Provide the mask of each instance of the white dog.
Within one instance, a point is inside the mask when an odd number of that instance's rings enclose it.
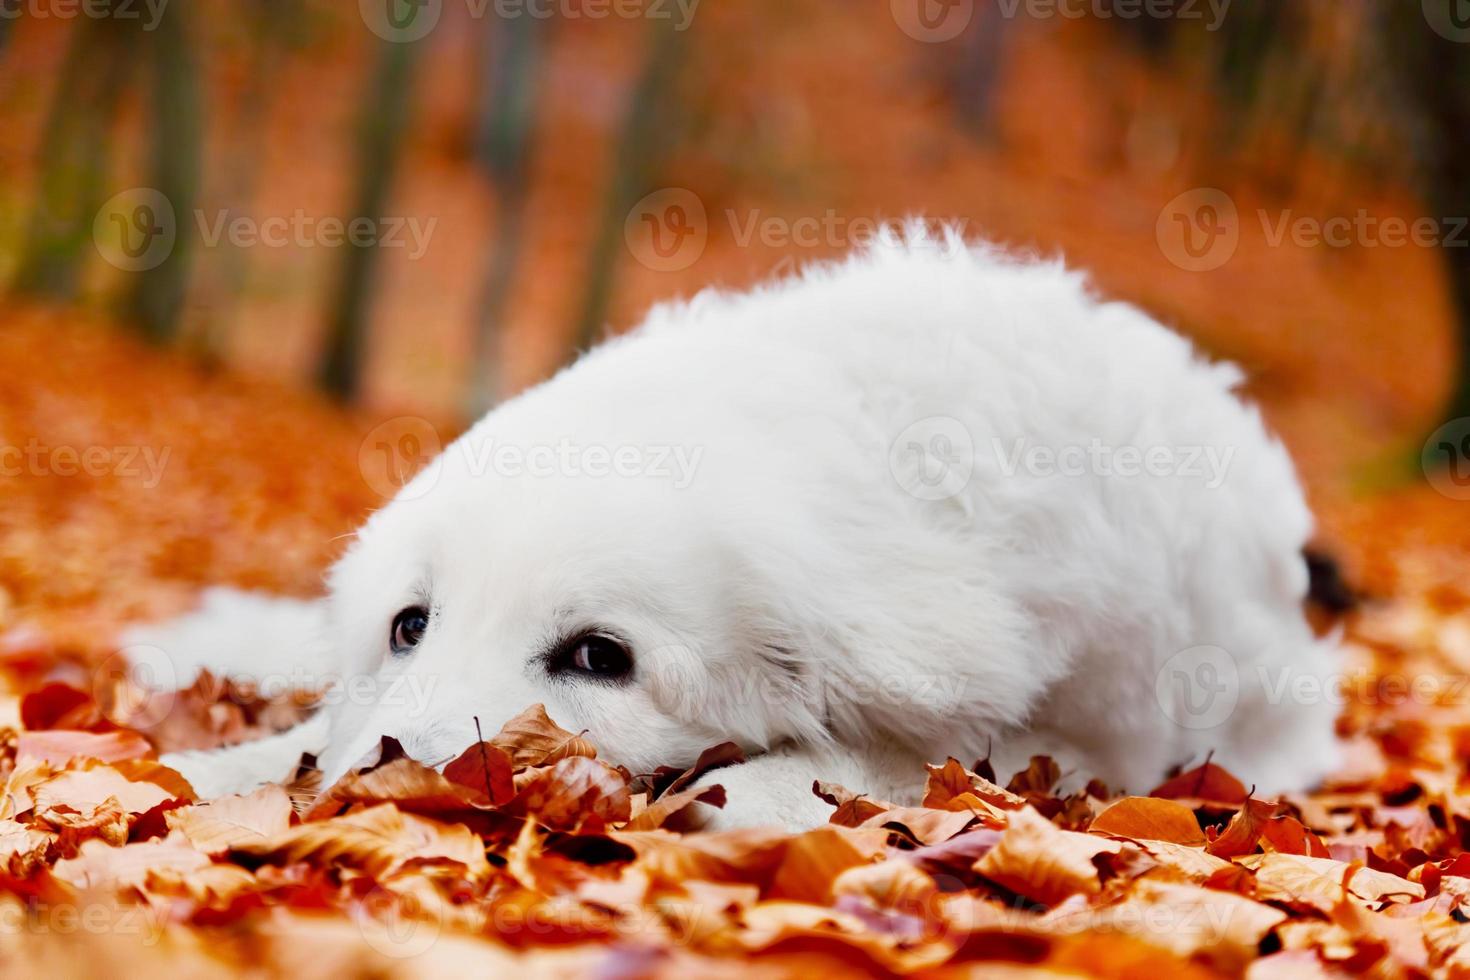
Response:
[[[1297,695],[1335,670],[1331,644],[1314,639],[1301,609],[1309,581],[1302,554],[1312,522],[1288,456],[1234,392],[1240,372],[1199,358],[1187,342],[1131,306],[1097,300],[1076,273],[916,234],[747,293],[710,292],[655,308],[643,325],[487,415],[368,521],[330,575],[328,596],[312,603],[213,591],[200,611],[170,625],[134,628],[124,641],[162,651],[181,685],[199,668],[242,677],[307,673],[340,677],[339,698],[298,730],[233,749],[169,757],[203,794],[243,791],[291,773],[302,751],[316,752],[329,783],[393,735],[419,761],[440,766],[517,712],[539,701],[563,727],[587,730],[606,758],[637,771],[692,762],[703,748],[733,738],[751,759],[711,775],[730,795],[715,824],[813,825],[831,812],[810,790],[816,778],[896,801],[912,801],[924,781],[923,761],[990,756],[1003,778],[1037,753],[1051,754],[1071,776],[1143,793],[1173,768],[1213,757],[1265,792],[1309,787],[1336,762],[1332,704]]]

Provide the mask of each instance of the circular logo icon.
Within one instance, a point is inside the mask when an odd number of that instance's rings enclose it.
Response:
[[[653,648],[642,662],[652,663],[650,691],[659,710],[675,717],[701,717],[709,711],[708,692],[709,672],[697,669],[695,665],[703,662],[691,647],[681,644],[671,644]]]
[[[367,944],[382,955],[395,958],[417,957],[428,951],[437,941],[442,930],[441,916],[435,910],[426,908],[412,892],[399,895],[381,887],[376,887],[353,907],[352,917]]]
[[[659,272],[672,272],[686,269],[699,259],[705,248],[708,236],[708,222],[703,202],[693,192],[683,188],[666,188],[647,195],[637,202],[625,219],[624,234],[626,245],[636,260],[647,268]]]
[[[1160,668],[1156,676],[1155,692],[1158,703],[1165,716],[1177,726],[1193,730],[1212,729],[1224,724],[1232,715],[1238,702],[1240,690],[1239,673],[1234,658],[1224,649],[1216,646],[1199,645],[1174,653]]]
[[[961,492],[968,483],[973,472],[975,457],[973,440],[968,430],[956,419],[945,416],[931,416],[907,426],[891,444],[889,452],[890,471],[901,488],[918,499],[933,501],[951,498]]]
[[[438,467],[433,465],[442,450],[442,444],[436,428],[425,419],[411,416],[400,416],[385,421],[374,427],[365,437],[359,447],[358,460],[360,473],[369,487],[383,498],[415,499],[429,492],[437,481]]]
[[[1211,188],[1199,188],[1181,194],[1168,203],[1159,215],[1156,225],[1156,239],[1165,257],[1178,268],[1193,272],[1204,272],[1222,268],[1233,257],[1239,245],[1240,229],[1238,210],[1232,198],[1222,190]]]
[[[172,658],[161,648],[146,644],[134,644],[112,652],[92,672],[92,696],[107,718],[115,724],[138,730],[148,730],[162,722],[172,710],[178,688],[178,675]]]
[[[94,219],[93,238],[95,246],[105,261],[117,268],[131,272],[150,270],[162,264],[172,252],[177,236],[176,218],[172,204],[162,193],[152,188],[141,187],[127,190],[115,195],[102,205]]]
[[[1421,463],[1426,479],[1436,491],[1451,499],[1470,500],[1470,418],[1461,417],[1441,425],[1429,438],[1422,449]]]
[[[918,41],[928,43],[940,43],[951,40],[960,35],[971,22],[974,12],[974,0],[890,0],[890,14],[901,30],[910,37]]]
[[[395,43],[407,43],[421,40],[438,24],[442,11],[442,0],[359,0],[359,10],[362,20],[373,33],[384,40]]]
[[[1470,43],[1470,0],[1421,0],[1424,17],[1432,29],[1447,40],[1458,43]]]

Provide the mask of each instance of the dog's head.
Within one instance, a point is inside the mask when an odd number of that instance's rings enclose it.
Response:
[[[421,763],[442,766],[476,741],[476,720],[487,737],[527,706],[542,702],[553,719],[570,730],[585,730],[607,759],[636,771],[692,762],[702,749],[731,738],[751,752],[788,739],[821,737],[821,708],[785,630],[790,617],[772,607],[774,596],[750,549],[732,542],[732,522],[713,515],[707,486],[690,472],[699,447],[639,446],[641,459],[625,449],[621,470],[601,475],[601,454],[585,447],[519,443],[497,460],[494,416],[455,443],[368,522],[330,575],[329,618],[346,672],[332,708],[330,744],[320,763],[328,780],[342,775],[390,735]]]

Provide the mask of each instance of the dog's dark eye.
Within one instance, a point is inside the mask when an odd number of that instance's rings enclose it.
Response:
[[[558,658],[560,666],[566,671],[592,675],[602,678],[617,679],[625,676],[632,670],[632,658],[627,649],[618,641],[599,634],[588,634],[568,644],[562,657]]]
[[[402,610],[395,616],[390,633],[390,647],[393,654],[402,655],[412,651],[421,641],[429,623],[429,611],[421,606],[413,606]]]

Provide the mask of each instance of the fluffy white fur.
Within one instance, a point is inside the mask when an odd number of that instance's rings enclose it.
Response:
[[[309,664],[311,673],[367,682],[309,726],[264,745],[169,760],[211,794],[284,778],[303,749],[317,752],[330,781],[392,734],[418,760],[442,765],[475,739],[475,716],[488,732],[534,701],[565,727],[587,730],[606,757],[636,771],[691,762],[707,745],[735,738],[753,758],[712,776],[731,791],[719,824],[813,824],[829,812],[809,791],[814,778],[902,801],[921,789],[924,760],[991,756],[1003,776],[1045,751],[1076,777],[1144,792],[1171,768],[1214,756],[1264,792],[1307,787],[1335,764],[1332,705],[1282,696],[1281,678],[1323,678],[1335,668],[1330,647],[1315,640],[1302,615],[1310,516],[1287,454],[1235,394],[1239,370],[1200,359],[1187,342],[1131,306],[1096,299],[1075,272],[916,235],[742,294],[712,290],[653,309],[644,324],[487,415],[364,526],[303,623],[303,606],[219,592],[192,618],[133,630],[125,642],[159,647],[182,664],[249,676]],[[519,446],[681,447],[699,463],[687,487],[669,476],[505,475],[484,470],[486,443]],[[1183,457],[1207,448],[1230,463],[1220,474],[1069,474],[1016,465],[1015,447],[1166,447]],[[1182,724],[1170,683],[1155,683],[1181,650],[1219,646],[1235,668],[1233,711],[1207,725]],[[548,673],[542,654],[559,637],[598,628],[629,640],[636,666],[626,683]],[[430,630],[411,656],[391,657],[387,639],[396,612],[421,600],[433,609]]]

